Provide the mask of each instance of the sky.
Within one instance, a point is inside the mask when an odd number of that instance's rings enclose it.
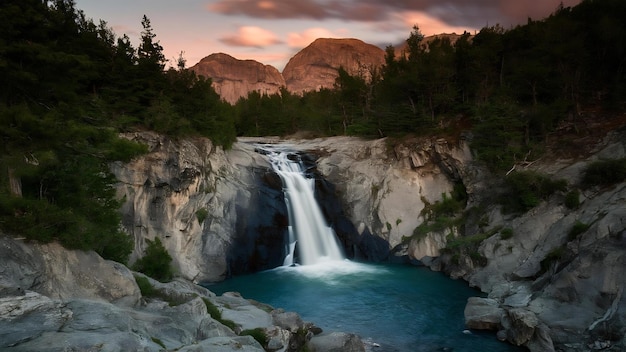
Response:
[[[174,66],[182,51],[188,67],[192,66],[208,55],[219,52],[226,53],[238,59],[251,59],[274,66],[281,71],[292,56],[318,38],[356,38],[384,49],[387,45],[398,45],[408,38],[415,24],[425,36],[443,33],[475,33],[484,27],[499,24],[506,28],[527,22],[528,18],[539,20],[554,12],[561,2],[565,6],[574,6],[581,0],[301,0],[76,0],[76,6],[97,23],[102,19],[113,29],[117,36],[128,35],[136,47],[139,42],[143,14],[149,18],[157,41],[162,45],[166,59]]]

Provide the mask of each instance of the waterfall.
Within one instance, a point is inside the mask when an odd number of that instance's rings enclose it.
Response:
[[[335,232],[326,222],[314,196],[314,179],[305,177],[303,165],[298,155],[273,147],[265,146],[260,148],[268,157],[273,169],[280,177],[283,183],[283,191],[288,211],[289,221],[289,243],[288,254],[285,258],[283,265],[287,266],[295,264],[295,252],[297,247],[299,264],[306,265],[316,264],[324,261],[343,260],[344,256],[337,241]]]

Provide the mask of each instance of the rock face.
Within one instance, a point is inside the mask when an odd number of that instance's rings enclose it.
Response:
[[[240,97],[247,97],[248,93],[255,91],[263,95],[279,94],[281,88],[285,88],[292,93],[299,94],[324,88],[333,88],[339,67],[343,67],[350,75],[356,75],[370,80],[372,69],[381,67],[384,62],[384,51],[376,46],[368,44],[356,39],[329,39],[321,38],[316,40],[289,60],[282,73],[272,66],[263,64],[253,60],[239,60],[229,55],[222,53],[212,54],[204,58],[190,69],[199,75],[212,79],[212,85],[221,98],[231,104],[235,104]]]
[[[339,39],[321,38],[316,40],[289,60],[282,73],[289,91],[298,94],[309,91],[313,91],[323,88],[332,88],[338,75],[337,70],[342,66],[350,75],[363,77],[367,80],[371,78],[372,69],[380,67],[384,62],[384,51],[376,46],[368,44],[356,39]]]
[[[286,221],[287,215],[280,187],[268,176],[269,164],[250,144],[238,143],[227,154],[221,148],[216,148],[206,139],[174,141],[152,133],[147,132],[126,135],[125,137],[148,145],[150,152],[126,165],[118,163],[110,166],[119,181],[117,189],[119,198],[124,200],[122,207],[124,229],[135,238],[135,250],[131,257],[131,263],[141,256],[146,247],[146,239],[153,239],[158,236],[173,258],[173,265],[177,274],[195,282],[220,281],[229,275],[272,268],[281,264],[285,254],[284,244],[287,239]]]
[[[208,56],[189,69],[200,75],[212,79],[212,86],[222,99],[232,104],[236,103],[239,98],[246,97],[249,92],[256,91],[260,93],[269,95],[279,93],[280,88],[286,85],[283,77],[277,69],[272,66],[263,64],[253,60],[239,60],[229,55],[222,53],[216,53]]]

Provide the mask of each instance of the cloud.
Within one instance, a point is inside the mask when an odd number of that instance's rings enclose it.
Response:
[[[207,6],[210,11],[227,15],[244,15],[255,18],[276,19],[312,18],[321,19],[329,17],[327,10],[318,1],[312,0],[300,0],[296,1],[286,0],[220,0],[215,3]]]
[[[296,48],[302,48],[307,46],[311,43],[316,39],[321,38],[342,38],[346,36],[346,31],[341,30],[334,32],[324,28],[310,28],[302,32],[298,33],[293,32],[288,34],[287,43],[289,47]]]
[[[239,28],[235,34],[225,36],[219,39],[222,43],[232,46],[255,47],[259,48],[282,43],[273,32],[254,26],[244,26]]]
[[[477,27],[457,26],[452,26],[437,18],[423,12],[413,11],[406,11],[408,12],[397,13],[393,15],[399,20],[397,21],[402,23],[404,28],[411,28],[416,24],[419,28],[421,33],[426,36],[444,33],[453,33],[461,34],[465,31],[471,32],[480,28]]]
[[[254,18],[271,19],[298,19],[307,18],[320,20],[333,19],[367,22],[385,21],[394,18],[394,14],[401,12],[418,12],[427,13],[450,26],[463,26],[480,27],[497,22],[504,25],[510,25],[525,22],[528,17],[540,19],[552,13],[562,1],[565,6],[572,6],[578,4],[582,0],[527,0],[523,1],[501,0],[390,0],[300,0],[296,1],[288,0],[219,0],[215,3],[207,6],[210,11],[226,15],[242,15]]]

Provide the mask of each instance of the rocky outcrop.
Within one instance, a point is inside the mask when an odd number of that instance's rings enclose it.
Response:
[[[268,174],[269,164],[250,144],[238,143],[227,154],[220,148],[216,148],[206,139],[195,139],[174,141],[151,132],[125,134],[126,138],[146,144],[151,152],[127,164],[116,163],[110,167],[119,181],[117,192],[122,201],[123,227],[134,238],[135,249],[131,257],[131,263],[143,255],[148,240],[158,237],[173,258],[173,264],[176,274],[195,282],[221,281],[229,275],[271,268],[281,265],[285,254],[284,244],[286,240],[286,210],[281,190]]]
[[[384,51],[376,46],[365,43],[357,39],[341,39],[321,38],[316,40],[289,60],[282,73],[289,91],[296,94],[301,94],[308,91],[313,91],[323,88],[333,88],[335,80],[338,76],[337,70],[341,67],[347,71],[350,75],[362,77],[369,81],[373,69],[378,68],[384,63]]]
[[[260,352],[269,350],[280,352],[303,349],[321,330],[310,323],[304,322],[298,315],[247,300],[235,293],[227,293],[219,297],[204,288],[182,279],[166,283],[157,282],[139,273],[133,273],[121,264],[103,260],[96,253],[67,250],[56,244],[30,244],[0,234],[0,346],[0,350],[23,351],[120,351],[215,351],[226,352],[239,351]],[[363,351],[363,344],[357,336],[329,333],[330,336],[350,336],[343,339],[335,338],[329,344],[337,351]],[[144,280],[153,289],[150,297],[142,296],[134,276]],[[254,330],[266,335],[266,346],[262,345],[251,336],[246,334],[244,330]],[[212,316],[208,313],[217,309],[222,317]]]
[[[286,86],[285,82],[281,74],[277,69],[270,65],[265,65],[253,60],[239,60],[227,54],[221,53],[215,53],[204,58],[190,69],[198,75],[212,79],[212,86],[222,99],[232,104],[236,103],[239,98],[247,96],[249,92],[256,91],[262,94],[270,95],[279,93],[280,88]]]
[[[380,67],[384,62],[384,51],[376,46],[368,44],[356,39],[337,39],[321,38],[316,40],[289,60],[282,73],[272,66],[263,64],[253,60],[240,60],[223,53],[212,54],[204,58],[190,69],[197,74],[211,79],[213,87],[223,100],[233,104],[241,97],[247,97],[248,93],[255,91],[263,95],[279,94],[282,87],[293,93],[298,94],[323,88],[333,88],[335,80],[338,76],[338,70],[341,66],[351,75],[362,77],[369,81],[373,70]]]
[[[527,346],[531,351],[550,351],[553,345],[566,351],[607,350],[616,351],[624,348],[626,329],[626,299],[623,295],[626,282],[620,268],[626,267],[626,248],[624,244],[626,233],[626,182],[612,186],[582,190],[580,207],[570,209],[563,205],[564,195],[556,195],[523,215],[503,216],[497,206],[493,204],[485,208],[484,215],[491,228],[510,228],[514,234],[505,237],[496,232],[481,243],[475,254],[485,258],[484,266],[473,265],[471,260],[458,260],[454,263],[445,255],[436,260],[436,266],[456,277],[462,277],[471,284],[489,293],[490,302],[497,302],[497,309],[501,309],[501,321],[497,322],[499,335],[514,344]],[[626,146],[623,135],[615,134],[602,144],[603,148],[586,160],[575,162],[553,161],[535,163],[534,168],[557,179],[565,179],[573,187],[579,184],[582,169],[589,163],[599,159],[626,157]],[[494,328],[492,318],[482,320],[467,309],[465,318]],[[469,301],[468,306],[475,306],[475,302]],[[576,226],[583,229],[574,232]]]

